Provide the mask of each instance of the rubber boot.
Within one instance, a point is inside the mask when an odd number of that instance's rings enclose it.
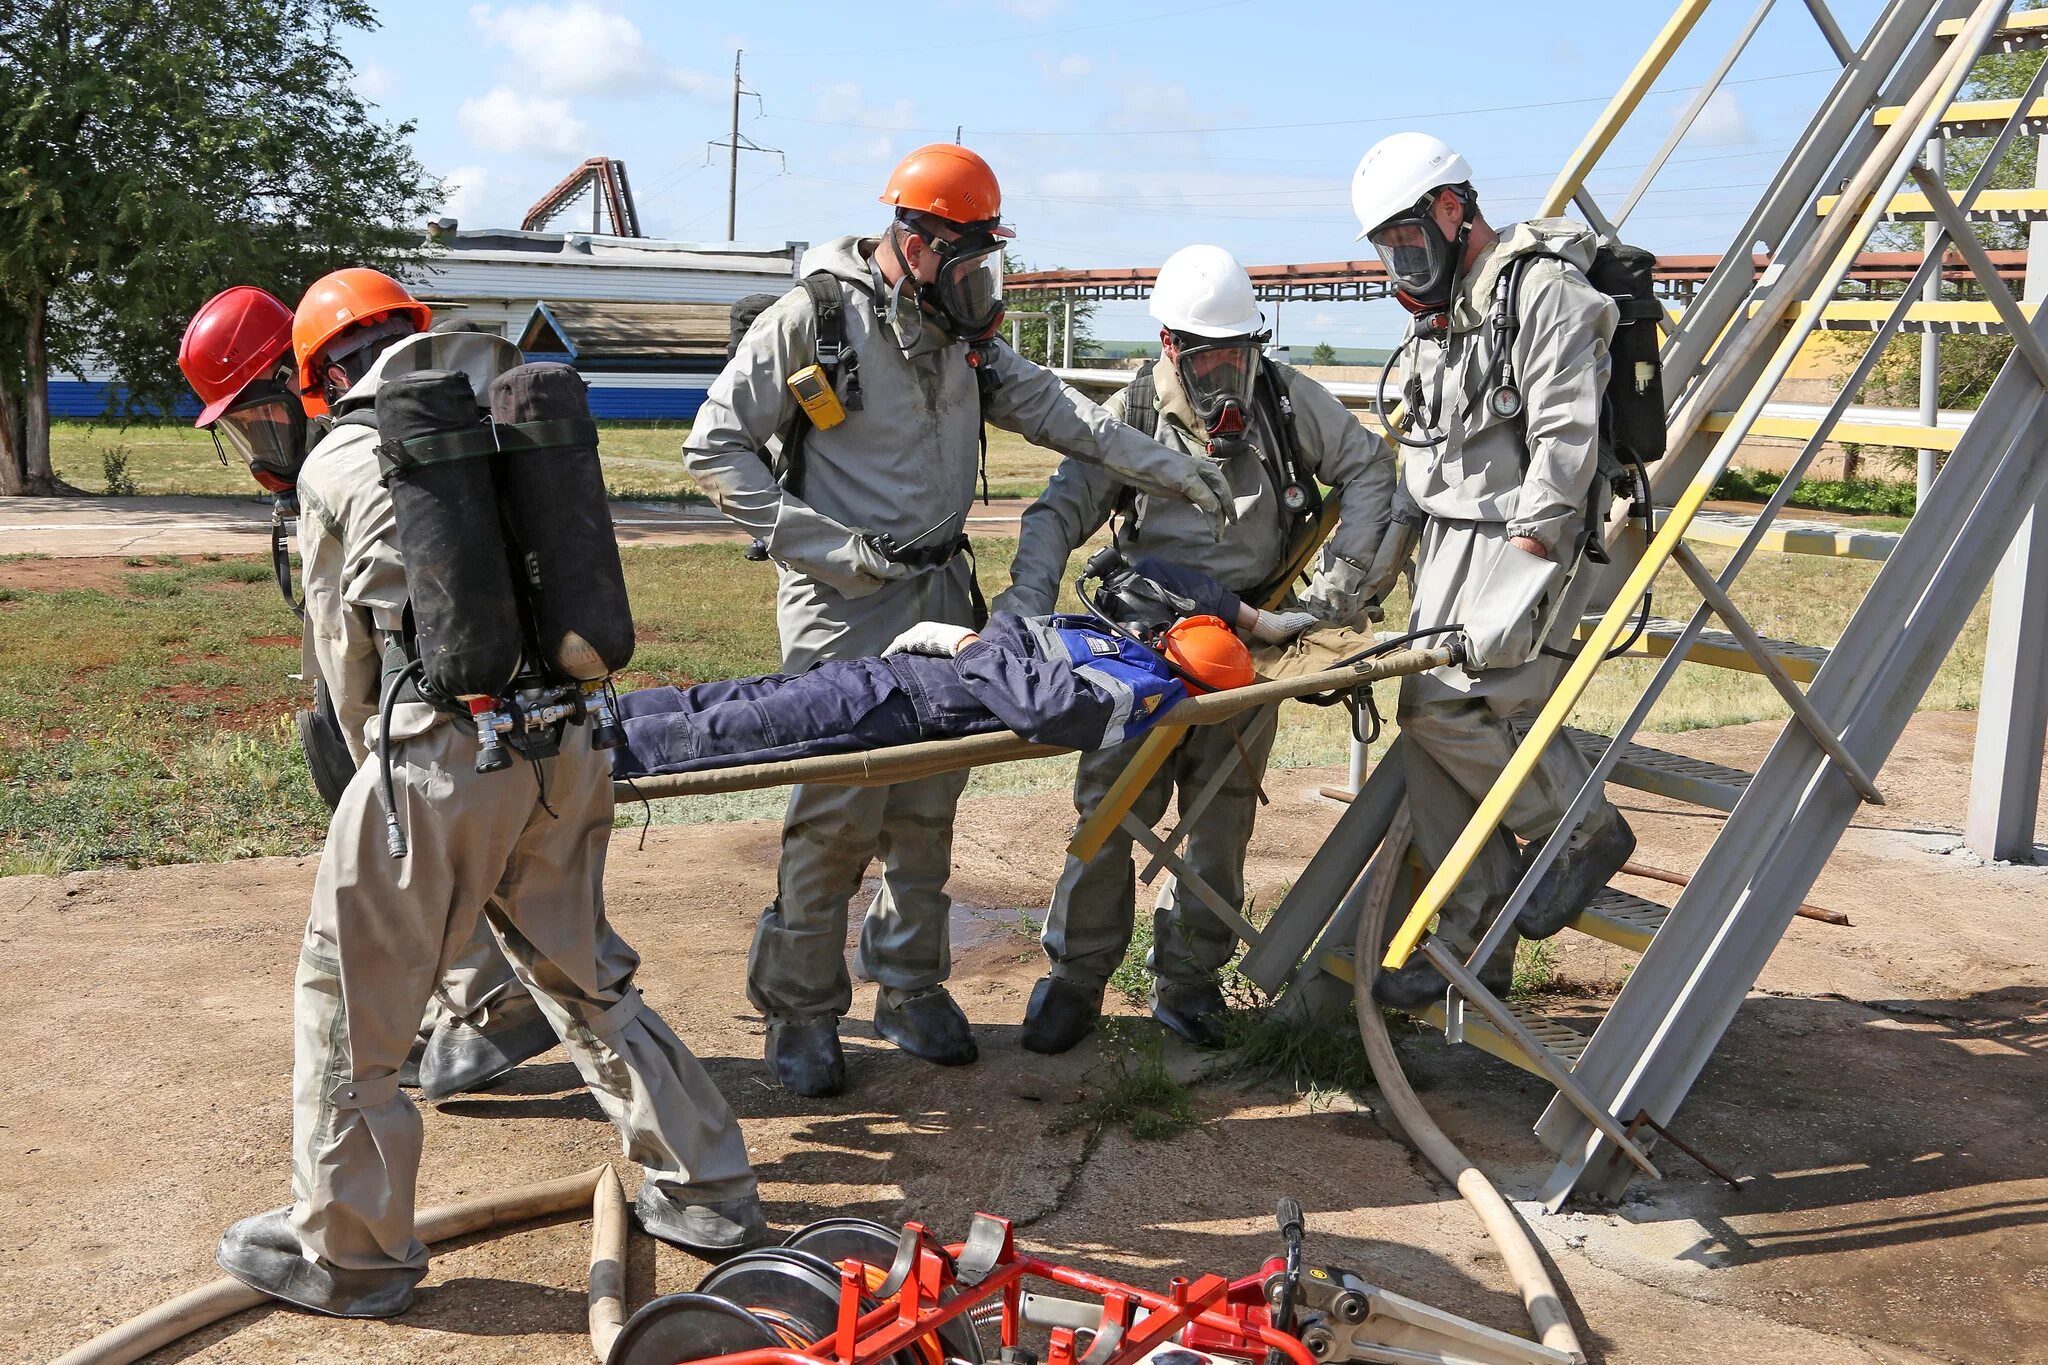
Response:
[[[483,1091],[500,1082],[519,1065],[556,1047],[559,1039],[545,1016],[535,1006],[531,1014],[507,1026],[486,1031],[461,1019],[446,1019],[433,1030],[419,1061],[417,1073],[421,1099],[433,1102],[464,1093]]]
[[[1415,1013],[1444,1001],[1449,989],[1449,982],[1436,968],[1418,953],[1407,965],[1398,969],[1380,971],[1374,981],[1371,993],[1375,1001],[1386,1007]],[[1497,997],[1505,999],[1512,983],[1515,941],[1512,937],[1478,973],[1480,984]]]
[[[236,1280],[274,1298],[317,1313],[346,1318],[389,1318],[405,1312],[413,1303],[413,1289],[426,1273],[425,1268],[350,1269],[307,1258],[290,1224],[293,1207],[288,1207],[244,1218],[227,1228],[216,1247],[215,1262]]]
[[[1097,1027],[1103,1001],[1102,988],[1090,989],[1069,980],[1048,975],[1036,983],[1023,1021],[1020,1040],[1022,1047],[1037,1054],[1055,1055],[1069,1051]]]
[[[896,993],[886,988],[878,992],[874,1022],[878,1033],[905,1052],[938,1065],[953,1066],[970,1064],[978,1060],[978,1048],[964,1013],[944,987],[933,987],[891,999]]]
[[[1214,979],[1192,983],[1155,980],[1151,994],[1151,1011],[1154,1018],[1192,1046],[1206,1050],[1217,1050],[1225,1045],[1224,1023],[1227,1011],[1219,985]]]
[[[636,1217],[647,1234],[697,1254],[715,1259],[774,1241],[756,1194],[749,1193],[739,1197],[695,1202],[686,1195],[672,1195],[650,1180],[643,1183],[633,1204]]]
[[[1610,807],[1610,817],[1595,829],[1582,832],[1584,837],[1558,857],[1542,877],[1528,903],[1518,912],[1517,927],[1525,937],[1536,939],[1550,938],[1577,917],[1620,870],[1636,849],[1636,838],[1624,818]]]
[[[779,1085],[790,1092],[807,1097],[820,1098],[838,1095],[847,1088],[846,1066],[838,1034],[838,1019],[830,1014],[801,1018],[783,1019],[769,1018],[764,1056]]]
[[[419,1077],[419,1066],[424,1055],[428,1040],[425,1035],[416,1038],[399,1070],[398,1077],[398,1085],[404,1089],[418,1089],[420,1084]]]

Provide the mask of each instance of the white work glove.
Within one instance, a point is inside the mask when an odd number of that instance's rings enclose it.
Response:
[[[977,633],[972,628],[933,621],[925,621],[914,625],[894,639],[883,651],[883,657],[898,654],[916,654],[937,657],[952,657]]]
[[[1485,567],[1473,591],[1465,595],[1463,610],[1467,668],[1475,672],[1516,667],[1536,657],[1549,623],[1550,609],[1567,574],[1564,566],[1546,557],[1532,554],[1508,540],[1497,545],[1492,563]]]
[[[1260,610],[1251,629],[1252,636],[1260,643],[1277,645],[1291,641],[1320,621],[1319,616],[1307,611],[1292,611],[1276,612]]]

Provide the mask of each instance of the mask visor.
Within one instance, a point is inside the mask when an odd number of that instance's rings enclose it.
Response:
[[[229,448],[246,462],[257,481],[270,491],[281,492],[293,487],[304,455],[305,415],[299,399],[280,385],[266,381],[255,386],[217,420],[212,429]]]
[[[1177,374],[1196,412],[1213,428],[1226,403],[1235,401],[1242,410],[1250,410],[1260,349],[1258,337],[1238,337],[1218,342],[1195,338],[1186,339],[1199,344],[1181,344],[1176,361]]]
[[[965,340],[979,340],[993,333],[1003,317],[1003,255],[998,241],[972,255],[952,257],[941,267],[936,283],[937,300],[940,309],[957,328],[956,335]]]
[[[1449,245],[1433,223],[1413,218],[1397,220],[1374,230],[1369,239],[1395,285],[1403,292],[1426,299],[1448,275]]]

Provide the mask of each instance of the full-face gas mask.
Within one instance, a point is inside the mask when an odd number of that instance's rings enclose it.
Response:
[[[1447,310],[1454,290],[1476,210],[1476,198],[1467,186],[1450,186],[1433,189],[1416,202],[1409,211],[1375,227],[1368,236],[1397,290],[1398,301],[1417,315]],[[1456,195],[1461,210],[1455,237],[1446,237],[1432,211],[1438,194],[1447,187]]]
[[[396,340],[419,330],[411,316],[395,313],[347,328],[321,348],[321,366],[318,372],[319,383],[328,406],[332,409],[368,373],[383,350]]]
[[[1176,375],[1204,428],[1211,456],[1221,461],[1251,449],[1245,434],[1265,334],[1212,339],[1176,331]]]
[[[286,493],[293,489],[306,454],[307,421],[301,400],[293,390],[293,368],[288,360],[269,376],[253,381],[208,428],[224,465],[230,450],[246,463],[257,482],[272,493]]]
[[[996,219],[967,224],[944,223],[932,216],[900,211],[897,222],[924,240],[939,262],[935,277],[929,284],[915,280],[903,250],[901,233],[890,233],[890,249],[895,252],[902,272],[895,288],[898,294],[914,290],[918,303],[952,338],[972,344],[992,337],[1004,318],[1002,245],[1015,234]]]

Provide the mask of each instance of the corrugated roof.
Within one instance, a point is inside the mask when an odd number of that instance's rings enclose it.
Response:
[[[594,302],[541,300],[519,339],[523,351],[566,352],[579,361],[695,357],[725,358],[731,306],[722,303]]]

